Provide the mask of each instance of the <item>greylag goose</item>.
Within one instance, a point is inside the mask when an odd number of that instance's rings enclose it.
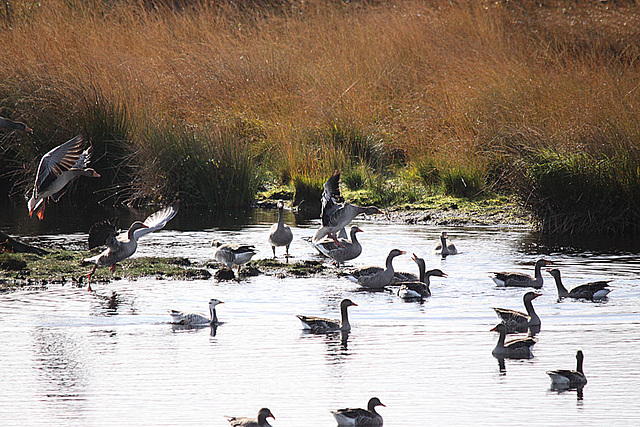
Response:
[[[584,356],[582,351],[578,350],[576,354],[577,364],[576,370],[564,370],[546,371],[551,380],[551,388],[560,390],[573,389],[579,389],[586,385],[587,381],[583,371],[583,364]]]
[[[238,275],[240,270],[240,266],[250,261],[253,256],[257,253],[253,245],[227,244],[223,244],[219,242],[215,241],[211,244],[217,248],[213,257],[218,261],[226,265],[229,269],[233,269],[233,265],[238,267]]]
[[[512,358],[516,359],[521,358],[533,358],[532,348],[536,341],[533,337],[522,338],[520,339],[515,339],[505,343],[506,334],[507,334],[505,325],[502,322],[490,330],[499,332],[499,339],[492,353],[495,358]]]
[[[136,251],[138,239],[152,232],[163,228],[178,212],[179,205],[177,201],[174,204],[152,214],[147,217],[144,222],[137,221],[131,224],[128,230],[118,235],[116,228],[110,221],[102,221],[93,225],[89,232],[89,250],[101,246],[106,245],[107,249],[95,256],[89,258],[85,258],[83,262],[95,264],[92,270],[87,276],[90,281],[98,266],[110,266],[111,271],[113,272],[117,263],[131,256]]]
[[[170,310],[170,315],[174,324],[187,325],[200,325],[215,324],[219,323],[216,311],[216,306],[224,302],[216,299],[210,299],[209,303],[210,317],[208,317],[198,313],[183,313],[182,311],[174,310]]]
[[[266,418],[271,418],[275,419],[275,417],[268,408],[261,408],[258,413],[257,418],[241,417],[226,417],[228,421],[232,427],[271,427]]]
[[[392,283],[394,276],[393,259],[398,256],[406,253],[406,252],[398,249],[392,249],[389,253],[387,257],[384,270],[375,272],[371,274],[355,276],[351,275],[347,276],[348,279],[359,284],[363,287],[368,289],[377,290],[384,289],[384,287]]]
[[[456,248],[454,244],[448,241],[447,236],[447,232],[442,232],[440,238],[440,242],[437,243],[434,248],[434,252],[443,256],[454,255],[458,253]]]
[[[348,318],[348,307],[357,305],[349,299],[343,299],[340,304],[341,316],[340,322],[330,319],[311,316],[297,315],[303,325],[303,328],[308,330],[313,333],[324,333],[338,331],[349,332],[351,328]]]
[[[425,263],[423,259],[418,257],[414,254],[412,254],[412,259],[418,264],[420,281],[416,282],[415,281],[407,282],[399,282],[400,287],[397,293],[398,296],[403,299],[407,299],[426,298],[431,296],[430,285],[430,276],[447,277],[447,275],[439,269],[433,269],[425,272]]]
[[[334,260],[334,261],[338,267],[346,261],[357,258],[362,253],[362,247],[356,236],[357,232],[363,232],[358,226],[351,226],[350,233],[351,241],[342,238],[338,238],[338,242],[342,244],[340,246],[330,239],[324,239],[314,245],[322,254]]]
[[[289,248],[293,238],[293,234],[290,227],[284,223],[284,204],[282,200],[280,200],[277,205],[278,209],[278,222],[274,224],[270,227],[268,241],[272,248],[274,257],[276,258],[276,247],[286,246],[286,257],[288,260],[289,254]]]
[[[546,271],[554,277],[558,293],[559,299],[567,297],[576,299],[599,300],[606,298],[611,291],[608,287],[608,285],[612,280],[590,282],[573,288],[571,291],[567,291],[561,280],[561,272],[557,269],[551,269]]]
[[[6,118],[0,117],[0,128],[16,130],[32,133],[33,133],[33,130],[24,124],[24,123],[11,120]]]
[[[373,397],[368,401],[367,410],[359,408],[353,409],[349,408],[341,409],[331,412],[338,423],[338,426],[371,427],[379,427],[383,426],[383,420],[381,415],[376,412],[375,408],[378,406],[384,406],[377,397]]]
[[[38,219],[42,220],[44,216],[45,202],[49,197],[56,203],[66,191],[67,185],[77,177],[84,176],[97,178],[101,176],[93,169],[87,167],[91,156],[91,146],[83,150],[85,140],[84,136],[80,135],[54,148],[45,154],[40,161],[31,197],[27,203],[30,217],[35,212]]]
[[[336,200],[341,197],[339,188],[340,174],[339,170],[334,173],[323,186],[322,203],[322,215],[321,213],[322,226],[315,234],[313,240],[314,244],[324,237],[328,235],[332,238],[337,245],[341,245],[337,240],[335,234],[350,223],[358,214],[369,214],[384,213],[375,206],[364,207],[356,206],[346,202],[341,204]]]
[[[535,265],[535,278],[523,273],[501,272],[495,272],[493,279],[497,286],[512,287],[532,287],[538,289],[542,288],[543,284],[543,279],[541,271],[541,268],[551,263],[550,261],[543,259],[539,259]]]
[[[527,312],[526,314],[519,311],[494,307],[494,309],[497,314],[502,320],[506,327],[506,332],[510,334],[512,333],[525,332],[530,331],[530,333],[535,334],[540,332],[541,322],[533,307],[532,301],[536,298],[542,295],[542,294],[530,291],[523,295],[523,302]]]

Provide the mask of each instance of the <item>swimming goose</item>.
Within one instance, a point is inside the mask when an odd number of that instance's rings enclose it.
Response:
[[[85,140],[84,136],[80,135],[54,148],[45,154],[40,161],[31,197],[27,203],[30,217],[35,212],[38,219],[43,220],[46,199],[50,198],[56,203],[66,191],[67,185],[76,178],[80,176],[95,177],[101,177],[94,169],[87,167],[91,156],[91,146],[83,150]]]
[[[604,299],[612,291],[607,287],[611,280],[590,282],[573,288],[571,291],[567,291],[561,280],[561,272],[557,269],[549,269],[546,271],[553,276],[555,280],[559,299],[566,297],[577,299],[598,300]]]
[[[358,226],[351,226],[350,233],[351,241],[346,239],[338,238],[338,242],[343,245],[339,246],[332,239],[324,239],[314,245],[322,254],[334,260],[338,267],[346,261],[357,258],[362,253],[362,247],[356,236],[357,232],[363,232]]]
[[[430,285],[430,276],[447,277],[447,275],[439,269],[434,269],[430,270],[425,273],[425,263],[423,259],[418,257],[414,254],[412,254],[412,259],[418,264],[420,281],[400,282],[399,284],[401,285],[397,293],[400,298],[405,299],[426,298],[431,296]]]
[[[289,253],[289,247],[293,239],[293,234],[290,227],[284,223],[284,204],[282,200],[280,200],[277,205],[278,209],[278,222],[270,227],[268,241],[272,248],[274,257],[276,259],[276,246],[286,246],[286,254],[285,256],[288,261]]]
[[[336,200],[341,197],[339,188],[340,174],[339,170],[334,173],[323,186],[322,200],[322,213],[321,218],[322,222],[322,226],[315,234],[313,240],[314,244],[324,237],[328,235],[332,238],[337,245],[342,246],[337,240],[335,234],[350,223],[356,216],[363,213],[368,214],[384,213],[375,206],[364,207],[356,206],[346,202],[341,204]]]
[[[348,318],[348,307],[357,305],[349,299],[343,299],[340,304],[341,316],[340,322],[330,319],[311,316],[296,315],[302,323],[304,329],[308,329],[313,333],[324,333],[338,331],[349,332],[351,328]]]
[[[241,417],[226,417],[228,421],[232,427],[271,427],[266,418],[271,418],[275,419],[274,415],[271,412],[268,408],[260,408],[257,418]]]
[[[584,356],[582,351],[578,350],[576,354],[577,364],[576,370],[564,370],[546,371],[551,380],[551,388],[563,390],[570,389],[581,389],[587,382],[586,376],[584,375],[583,368],[583,364]]]
[[[363,287],[368,289],[377,290],[384,289],[384,287],[392,283],[394,275],[394,269],[392,263],[394,258],[407,252],[397,249],[392,249],[389,253],[386,260],[385,269],[381,271],[379,271],[366,275],[360,275],[357,277],[352,274],[352,275],[347,276],[348,279],[359,284]]]
[[[539,259],[535,265],[535,278],[527,274],[507,272],[495,272],[493,279],[497,286],[514,287],[532,287],[538,289],[542,288],[543,284],[543,278],[541,272],[541,268],[552,263],[544,259]]]
[[[437,243],[434,248],[434,252],[443,256],[452,255],[457,254],[457,250],[454,244],[449,242],[447,239],[447,232],[442,232],[440,238],[440,242]]]
[[[533,307],[532,301],[536,298],[542,295],[542,294],[530,291],[523,295],[523,302],[527,312],[527,314],[515,310],[499,308],[494,308],[495,311],[502,320],[506,327],[507,334],[530,331],[533,335],[540,331],[541,321],[539,317],[536,313]]]
[[[376,412],[375,407],[380,406],[384,406],[377,397],[373,397],[368,401],[367,410],[359,408],[353,409],[349,408],[341,409],[331,412],[338,423],[338,426],[371,427],[379,427],[383,426],[383,420],[381,415]]]
[[[107,249],[95,256],[89,258],[85,258],[83,262],[95,264],[92,270],[87,276],[89,280],[96,270],[98,266],[110,266],[111,271],[114,271],[117,263],[131,256],[136,251],[138,239],[152,232],[163,228],[178,212],[179,205],[177,201],[174,204],[152,214],[147,217],[144,222],[137,221],[131,224],[128,230],[118,235],[116,228],[110,221],[102,221],[93,225],[89,232],[89,250],[101,246],[106,245]]]
[[[24,123],[11,120],[6,118],[0,117],[0,128],[1,128],[24,131],[26,132],[33,133],[33,130],[24,124]]]
[[[217,317],[216,306],[224,302],[216,299],[210,299],[209,303],[210,317],[207,317],[201,314],[195,313],[186,313],[176,310],[170,310],[170,315],[172,318],[172,323],[183,325],[197,325],[216,324],[219,322]]]
[[[253,256],[257,253],[253,245],[227,244],[223,244],[219,242],[215,241],[211,244],[217,248],[213,257],[218,261],[225,264],[229,269],[233,269],[234,265],[238,267],[238,275],[242,264],[249,262]]]
[[[499,332],[499,339],[492,353],[494,357],[501,358],[512,358],[516,359],[521,358],[533,358],[532,348],[536,341],[533,337],[529,337],[520,339],[515,339],[505,343],[506,334],[507,334],[505,325],[502,322],[490,330]]]

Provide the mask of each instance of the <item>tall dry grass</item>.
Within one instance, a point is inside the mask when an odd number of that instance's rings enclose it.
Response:
[[[11,1],[11,13],[0,28],[4,51],[0,59],[0,112],[27,121],[36,131],[33,137],[18,136],[20,145],[4,168],[28,163],[27,173],[35,166],[25,160],[87,127],[85,115],[110,116],[95,111],[96,105],[113,109],[118,117],[91,136],[98,145],[100,140],[120,141],[128,152],[118,154],[120,159],[144,154],[143,162],[150,165],[166,144],[160,141],[156,149],[143,130],[164,122],[205,134],[211,129],[242,129],[238,139],[247,142],[255,161],[266,165],[274,180],[317,184],[337,168],[372,167],[382,178],[396,173],[397,168],[433,165],[436,177],[446,177],[445,189],[459,189],[458,177],[485,177],[485,187],[527,193],[536,188],[509,184],[520,158],[518,147],[564,153],[580,150],[598,159],[618,151],[635,160],[640,142],[639,102],[640,7],[633,2],[597,3],[585,1],[503,2],[394,1],[376,2],[305,1],[261,2],[152,1],[78,2],[54,0],[40,3]],[[124,172],[119,167],[108,184],[117,199],[142,199],[159,195],[145,193],[144,186],[127,188],[128,182],[143,183],[146,176],[135,169]],[[207,141],[198,137],[189,143],[201,150]],[[161,186],[166,193],[181,195],[170,183]]]

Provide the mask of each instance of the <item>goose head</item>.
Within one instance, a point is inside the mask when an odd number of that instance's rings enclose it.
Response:
[[[523,297],[523,301],[526,302],[524,303],[529,302],[543,294],[535,292],[532,291],[528,291]]]
[[[448,277],[448,275],[439,269],[434,269],[427,271],[427,275],[431,276],[444,277]]]
[[[259,410],[258,417],[258,421],[259,425],[263,425],[267,418],[273,418],[275,421],[275,417],[268,408],[262,408]]]
[[[209,304],[210,309],[214,309],[218,304],[221,304],[225,302],[218,300],[214,298],[212,299],[210,299]]]
[[[382,406],[387,407],[376,397],[372,397],[369,401],[367,407],[370,412],[374,412],[374,408],[377,406]]]
[[[393,258],[394,258],[401,255],[405,254],[407,252],[398,249],[394,249],[390,251],[389,256]]]
[[[343,299],[341,302],[341,309],[346,309],[347,307],[354,306],[358,306],[357,304],[353,302],[349,299]]]

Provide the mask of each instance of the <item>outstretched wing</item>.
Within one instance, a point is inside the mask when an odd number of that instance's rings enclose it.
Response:
[[[116,238],[117,230],[114,224],[108,220],[104,220],[92,225],[89,232],[88,244],[90,250],[97,247],[105,245],[113,249],[117,247],[118,243]]]
[[[55,180],[56,177],[74,167],[83,156],[83,147],[85,139],[83,135],[78,135],[72,139],[54,148],[44,155],[41,159],[36,177],[35,188],[37,192],[42,188],[47,186],[49,182]]]
[[[339,191],[340,171],[336,170],[332,176],[327,180],[323,186],[323,190],[321,202],[322,202],[322,225],[324,226],[329,223],[332,216],[341,206],[338,204],[341,199],[340,189]]]
[[[139,239],[141,237],[154,231],[158,230],[162,228],[175,216],[178,211],[179,207],[179,202],[174,202],[173,204],[159,211],[152,214],[146,218],[144,222],[145,228],[142,228],[135,231],[134,234],[135,239]]]

